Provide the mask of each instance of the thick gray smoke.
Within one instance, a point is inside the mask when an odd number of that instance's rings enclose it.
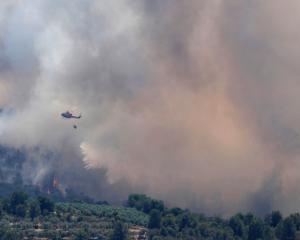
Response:
[[[300,3],[296,0],[283,1],[275,0],[260,1],[182,0],[163,1],[155,0],[112,0],[108,1],[80,0],[69,1],[65,0],[21,1],[2,0],[0,4],[0,108],[4,109],[0,119],[0,144],[26,149],[33,155],[24,165],[23,175],[25,180],[37,184],[51,171],[55,171],[65,186],[77,186],[93,196],[103,197],[117,201],[123,198],[130,192],[142,192],[164,200],[171,204],[212,213],[228,214],[237,211],[253,210],[262,213],[276,208],[286,212],[296,211],[299,207],[300,190],[297,184],[300,179],[300,124],[300,111],[298,107],[300,86],[298,75],[300,59],[299,43]],[[59,114],[67,110],[84,115],[80,121],[67,121],[60,118]],[[76,122],[79,128],[75,131],[71,126]]]

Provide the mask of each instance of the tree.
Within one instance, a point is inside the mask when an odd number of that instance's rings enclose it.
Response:
[[[176,216],[184,212],[185,211],[180,208],[176,207],[175,208],[171,208],[170,211],[174,216]]]
[[[145,202],[149,201],[150,200],[146,195],[140,194],[132,194],[128,196],[127,205],[130,207],[135,208],[140,211],[142,211],[144,207]]]
[[[214,240],[233,240],[242,239],[238,237],[236,238],[232,235],[234,235],[232,229],[230,228],[218,228],[218,229],[213,237]]]
[[[9,211],[14,214],[16,214],[16,212],[17,206],[21,205],[25,205],[28,198],[28,195],[26,193],[22,192],[15,192],[10,196],[9,203]]]
[[[5,212],[10,213],[11,211],[10,207],[10,203],[9,199],[3,199],[2,202],[2,208]]]
[[[156,228],[160,228],[161,220],[161,214],[159,210],[155,209],[152,209],[150,213],[150,217],[148,227],[151,229]]]
[[[296,227],[296,230],[299,231],[300,229],[300,214],[298,213],[296,213],[289,216],[293,219],[293,221]]]
[[[264,231],[264,233],[263,240],[275,240],[277,239],[274,232],[274,229],[269,226],[265,226]]]
[[[261,221],[257,219],[255,220],[253,220],[249,227],[248,240],[256,240],[261,239],[263,238],[264,228],[262,221]]]
[[[54,202],[48,198],[44,197],[40,197],[42,196],[38,197],[38,203],[39,201],[40,208],[42,215],[45,215],[49,213],[54,211]]]
[[[143,204],[143,212],[145,212],[146,214],[150,214],[149,213],[152,209],[152,203],[150,199],[146,199]]]
[[[16,205],[25,204],[28,198],[28,196],[25,192],[19,191],[20,192],[16,192],[12,193],[11,197],[10,198],[10,204],[12,205]]]
[[[296,231],[296,227],[294,223],[292,218],[290,217],[289,217],[285,219],[284,220],[282,224],[282,232],[281,239],[284,240],[291,240],[295,239]]]
[[[266,216],[265,220],[271,227],[275,228],[282,220],[282,213],[281,215],[280,211],[273,211],[270,215]]]
[[[152,199],[151,202],[151,209],[156,209],[162,212],[163,212],[165,207],[164,206],[164,202],[160,200],[158,200]]]
[[[25,204],[20,205],[22,204],[18,205],[17,205],[15,213],[18,217],[20,217],[24,218],[26,215],[26,211],[27,209]]]
[[[169,215],[165,215],[162,220],[162,225],[166,227],[170,227],[175,229],[176,227],[176,219],[174,215],[172,214],[167,214]]]
[[[32,201],[29,206],[29,214],[32,221],[34,220],[34,218],[38,217],[41,213],[40,205],[38,201]]]
[[[255,217],[252,213],[248,213],[245,215],[243,215],[243,220],[245,225],[249,226],[253,221],[255,221],[256,218]]]
[[[281,215],[280,211],[273,211],[271,215],[271,225],[272,227],[276,227],[280,222],[282,219],[282,213]]]
[[[245,233],[245,227],[243,222],[239,216],[238,215],[234,215],[236,216],[231,217],[229,221],[229,225],[233,231],[235,233],[233,234],[242,238],[244,237]]]
[[[114,228],[112,236],[111,235],[111,240],[126,240],[127,238],[127,230],[124,226],[120,221],[118,221],[114,224]]]
[[[130,194],[127,201],[127,205],[130,207],[135,208],[140,211],[142,211],[148,214],[152,209],[156,209],[162,212],[163,210],[164,212],[164,205],[163,201],[152,199],[143,194]]]
[[[177,216],[177,220],[176,220],[178,224],[180,229],[189,228],[195,228],[197,224],[197,222],[195,218],[190,212],[187,211]]]

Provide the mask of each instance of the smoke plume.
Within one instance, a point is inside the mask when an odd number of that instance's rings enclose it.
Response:
[[[112,0],[108,1],[82,0],[20,1],[2,0],[0,4],[0,108],[4,109],[0,116],[0,144],[11,147],[26,149],[30,157],[23,166],[23,176],[26,181],[38,184],[51,170],[60,177],[64,185],[76,187],[95,197],[119,201],[131,192],[142,192],[163,200],[170,204],[210,213],[224,214],[252,210],[262,214],[276,208],[288,213],[299,209],[300,191],[298,184],[300,177],[300,112],[298,106],[300,95],[299,73],[300,51],[297,47],[300,39],[298,28],[300,3],[296,0],[281,1],[277,0],[258,1],[184,0]],[[63,120],[59,114],[67,110],[83,115],[81,120]],[[73,129],[72,124],[78,124],[78,129]]]

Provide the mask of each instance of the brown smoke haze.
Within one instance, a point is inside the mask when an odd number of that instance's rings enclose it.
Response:
[[[299,210],[300,190],[298,183],[300,179],[300,110],[299,106],[300,96],[300,50],[299,46],[300,3],[296,0],[237,1],[205,0],[153,0],[149,1],[125,0],[97,1],[89,0],[59,1],[50,0],[32,1],[0,1],[0,105],[4,110],[0,118],[0,144],[31,150],[38,146],[39,152],[33,151],[31,159],[24,168],[24,178],[36,184],[43,179],[47,171],[56,171],[63,179],[65,186],[76,184],[93,196],[120,200],[131,192],[142,192],[163,200],[170,204],[215,214],[226,214],[251,210],[262,214],[276,208],[286,213]],[[76,122],[61,120],[60,113],[67,110],[82,113],[83,117],[78,123],[78,130],[71,127]],[[50,161],[43,160],[43,151],[55,153],[55,157]]]

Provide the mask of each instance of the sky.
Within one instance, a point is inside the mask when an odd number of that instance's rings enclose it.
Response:
[[[277,208],[287,214],[299,210],[300,190],[298,183],[300,179],[300,111],[299,107],[300,93],[299,69],[300,59],[299,41],[300,3],[296,0],[268,0],[264,1],[208,0],[112,0],[108,1],[82,0],[69,1],[65,0],[2,0],[0,4],[0,109],[0,145],[26,150],[31,155],[23,167],[23,178],[29,183],[39,184],[50,172],[55,172],[64,187],[72,186],[94,197],[119,202],[132,192],[140,192],[165,201],[171,206],[187,207],[205,213],[226,215],[241,211],[253,211],[261,214]],[[63,120],[59,114],[67,110],[83,115],[81,120]],[[79,128],[73,129],[75,123]]]

